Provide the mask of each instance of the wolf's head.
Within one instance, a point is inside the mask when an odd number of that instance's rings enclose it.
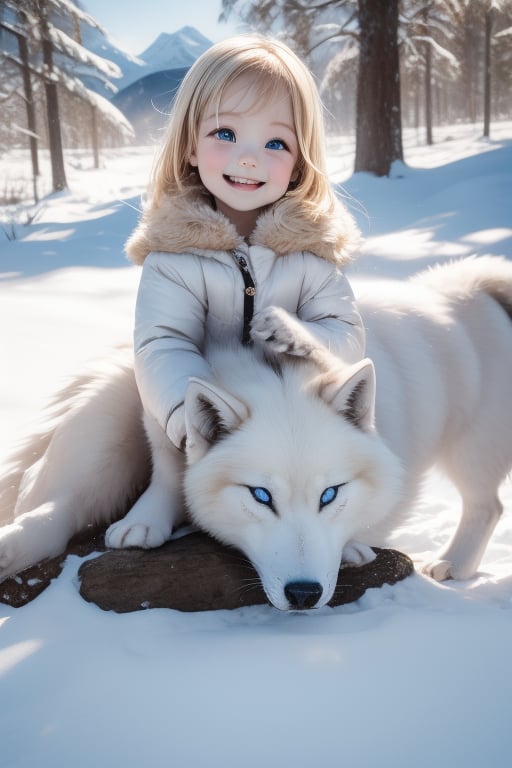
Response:
[[[197,524],[222,542],[237,547],[246,554],[258,572],[269,601],[282,610],[322,607],[331,599],[336,585],[343,549],[352,538],[372,544],[371,527],[382,520],[396,502],[399,493],[401,472],[398,460],[383,443],[374,427],[375,375],[369,359],[348,367],[337,365],[325,373],[302,361],[272,368],[239,351],[235,356],[226,354],[216,360],[219,385],[192,378],[186,395],[187,447],[188,467],[185,478],[185,490],[190,513]]]

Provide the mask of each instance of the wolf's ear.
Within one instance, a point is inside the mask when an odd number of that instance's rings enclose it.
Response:
[[[249,413],[247,406],[228,392],[210,383],[198,378],[190,377],[185,398],[185,420],[187,436],[187,453],[193,452],[195,459],[206,452],[210,446],[217,442],[236,428],[248,417]]]
[[[370,359],[364,359],[346,369],[335,368],[320,378],[319,396],[354,425],[366,430],[372,429],[374,423],[375,401],[376,386],[374,365]]]

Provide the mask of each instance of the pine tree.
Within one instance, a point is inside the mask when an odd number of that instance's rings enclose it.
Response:
[[[118,77],[122,74],[115,64],[92,53],[80,43],[80,25],[85,24],[103,31],[100,25],[88,14],[83,11],[71,0],[0,0],[0,28],[17,37],[20,47],[19,64],[23,74],[25,86],[25,98],[28,105],[31,101],[30,84],[33,76],[43,81],[46,107],[46,118],[52,173],[52,187],[55,192],[67,188],[63,151],[61,116],[60,111],[59,88],[63,88],[91,105],[91,123],[93,134],[98,110],[112,121],[114,112],[118,126],[128,134],[131,130],[129,123],[107,100],[86,88],[75,73],[76,64],[86,65],[108,78]],[[36,139],[35,121],[28,119],[28,125],[33,143]],[[97,135],[93,142],[97,159],[98,143]],[[8,53],[9,58],[13,59],[12,53]],[[21,47],[26,50],[22,56]]]

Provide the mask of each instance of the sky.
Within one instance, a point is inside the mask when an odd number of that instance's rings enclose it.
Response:
[[[125,50],[135,55],[142,53],[162,32],[174,33],[184,26],[193,26],[205,36],[215,42],[236,33],[236,23],[218,24],[217,20],[221,10],[221,0],[172,0],[165,2],[158,0],[118,0],[111,0],[107,3],[103,0],[82,0],[85,8],[108,32],[110,37]]]

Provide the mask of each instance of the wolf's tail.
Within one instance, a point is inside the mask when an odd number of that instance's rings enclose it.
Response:
[[[0,524],[12,522],[22,480],[26,471],[35,466],[41,460],[61,423],[63,418],[73,409],[77,398],[85,389],[90,381],[90,375],[83,374],[72,380],[67,386],[56,393],[42,414],[33,433],[19,441],[13,452],[8,456],[2,469],[0,480]]]
[[[437,265],[426,271],[412,278],[412,282],[419,279],[423,285],[428,285],[458,301],[463,302],[472,298],[478,293],[485,293],[495,300],[512,320],[512,262],[502,257],[492,256],[474,256],[445,264]]]
[[[17,504],[26,507],[42,503],[65,488],[76,501],[77,506],[87,504],[95,509],[94,518],[99,521],[121,511],[143,490],[149,479],[150,469],[149,451],[142,424],[142,410],[134,378],[130,355],[124,349],[114,352],[111,360],[99,363],[88,371],[74,378],[67,386],[57,393],[45,411],[35,432],[19,444],[4,466],[0,480],[0,524],[12,523]]]

